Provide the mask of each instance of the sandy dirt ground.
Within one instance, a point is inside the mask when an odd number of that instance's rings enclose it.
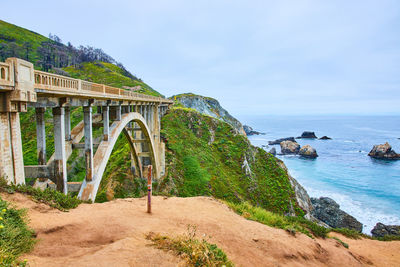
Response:
[[[302,234],[292,236],[283,230],[272,228],[256,222],[247,220],[231,211],[227,206],[214,199],[205,197],[185,198],[175,198],[153,197],[153,214],[146,214],[146,199],[122,199],[100,204],[82,204],[77,208],[68,212],[62,212],[31,200],[21,194],[1,194],[2,198],[13,203],[20,208],[28,208],[29,224],[37,233],[38,242],[32,252],[21,258],[27,259],[31,266],[184,266],[185,264],[181,259],[168,252],[161,251],[149,245],[150,241],[145,239],[146,233],[153,232],[173,236],[186,233],[188,224],[197,226],[197,237],[202,238],[204,234],[207,240],[223,249],[236,266],[363,266],[367,265],[382,266],[400,266],[400,241],[382,242],[371,240],[353,240],[337,235],[351,247],[347,249],[332,239],[312,239]]]

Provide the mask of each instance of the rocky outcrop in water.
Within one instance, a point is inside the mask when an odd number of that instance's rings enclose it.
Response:
[[[388,142],[384,143],[386,144],[374,145],[372,149],[369,153],[368,156],[378,159],[387,159],[391,160],[400,159],[400,154],[397,154],[394,150],[393,151],[391,146]]]
[[[253,130],[253,128],[247,125],[243,125],[243,128],[247,136],[256,135],[258,135],[263,134],[263,133]]]
[[[308,131],[304,131],[300,137],[296,137],[298,138],[301,139],[299,138],[306,139],[316,139],[317,137],[314,132]]]
[[[277,139],[274,141],[269,141],[268,144],[271,145],[278,145],[282,142],[285,141],[289,141],[296,142],[295,138],[293,137],[288,137],[284,138]]]
[[[319,140],[330,140],[333,139],[327,136],[321,136],[323,137],[319,138]]]
[[[296,142],[288,141],[284,141],[280,143],[281,151],[281,153],[285,155],[288,154],[298,154],[300,149],[300,145]]]
[[[309,145],[304,145],[304,146],[300,148],[299,152],[300,156],[307,158],[314,158],[318,157],[318,155],[315,148],[314,148]]]
[[[321,197],[319,198],[311,198],[311,202],[313,207],[312,215],[319,220],[320,220],[328,225],[333,228],[346,228],[355,230],[361,233],[363,225],[352,216],[341,210],[339,205],[333,199],[326,197]]]
[[[210,116],[221,120],[231,125],[235,130],[238,134],[246,135],[245,131],[241,122],[232,116],[223,108],[221,106],[217,100],[209,97],[206,97],[189,93],[185,93],[187,94],[183,94],[172,96],[171,99],[176,101],[185,107],[193,109],[201,113],[202,114]]]
[[[383,237],[389,235],[400,236],[400,225],[385,225],[381,223],[377,223],[376,225],[371,232],[373,237]]]

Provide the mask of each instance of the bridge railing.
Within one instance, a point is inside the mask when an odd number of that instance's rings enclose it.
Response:
[[[167,101],[166,99],[159,97],[142,94],[127,90],[96,83],[86,81],[67,77],[59,75],[36,70],[35,71],[35,88],[47,90],[51,91],[53,90],[58,91],[79,92],[83,91],[100,94],[104,96],[110,95],[117,96],[122,96],[157,101]]]
[[[45,72],[36,70],[34,71],[35,81],[35,87],[40,89],[53,90],[68,90],[75,91],[79,90],[79,80],[55,74]]]
[[[96,83],[86,81],[56,74],[46,72],[33,69],[33,65],[30,63],[24,64],[24,60],[14,58],[6,59],[6,62],[0,62],[0,89],[5,90],[14,90],[16,85],[16,80],[18,83],[25,82],[31,83],[32,88],[39,89],[51,92],[52,91],[59,93],[64,92],[69,95],[76,93],[78,96],[90,92],[89,96],[95,97],[97,95],[103,98],[119,96],[123,99],[130,98],[133,100],[138,100],[160,102],[171,102],[170,100],[160,97],[152,96],[139,93],[132,91]],[[25,68],[18,69],[19,71],[13,69],[22,64]],[[32,80],[29,76],[29,72],[26,68],[30,69],[32,76]],[[41,93],[47,93],[42,91]]]

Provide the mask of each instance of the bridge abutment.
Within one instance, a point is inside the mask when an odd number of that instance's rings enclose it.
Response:
[[[11,182],[17,184],[25,184],[24,165],[23,160],[22,145],[20,124],[19,117],[19,113],[15,112],[1,112],[0,115],[0,176],[6,179],[9,183]]]

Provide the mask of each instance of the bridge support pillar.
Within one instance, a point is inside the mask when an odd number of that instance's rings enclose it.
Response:
[[[0,112],[0,177],[4,177],[9,183],[21,184],[25,184],[25,179],[23,159],[22,146],[21,133],[19,117],[19,112]]]
[[[109,106],[105,106],[102,108],[103,114],[103,137],[104,141],[108,141],[109,139]]]
[[[93,142],[92,135],[93,137],[92,130],[92,107],[90,106],[85,106],[84,108],[83,106],[84,116],[84,128],[85,144],[86,176],[86,181],[92,181],[93,179]]]
[[[54,126],[54,145],[55,149],[54,158],[54,174],[56,182],[57,190],[67,194],[67,162],[65,146],[65,112],[63,107],[57,107],[52,109],[53,114]]]
[[[65,139],[68,141],[72,140],[71,139],[71,122],[70,113],[70,109],[69,107],[65,107]]]
[[[46,150],[46,141],[45,122],[45,118],[44,114],[45,112],[45,108],[37,108],[35,109],[36,115],[36,123],[37,143],[37,151],[38,165],[46,165],[47,161]]]
[[[117,107],[116,105],[116,116],[115,120],[118,121],[120,121],[121,120],[122,108],[120,103]]]

